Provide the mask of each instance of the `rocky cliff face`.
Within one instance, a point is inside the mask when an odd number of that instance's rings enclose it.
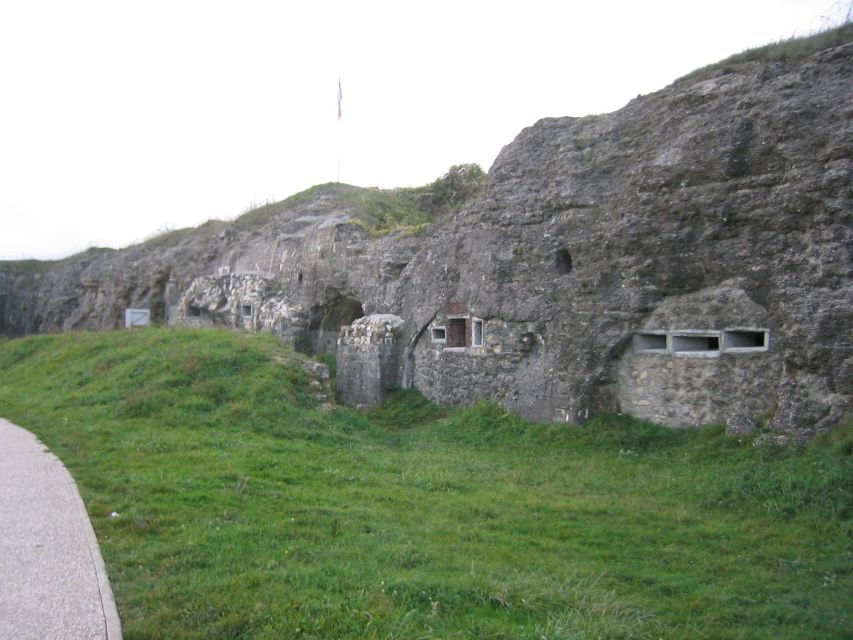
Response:
[[[759,423],[803,436],[841,420],[853,392],[851,257],[851,42],[801,58],[739,63],[698,72],[657,93],[635,99],[619,112],[597,117],[544,119],[519,134],[499,155],[478,198],[449,217],[433,216],[430,223],[379,236],[359,222],[359,203],[333,185],[267,208],[252,224],[210,225],[189,236],[113,252],[94,252],[28,275],[0,269],[0,328],[7,333],[118,327],[127,306],[148,306],[159,321],[271,330],[301,349],[331,350],[340,325],[373,313],[399,316],[399,384],[416,386],[434,400],[455,404],[488,397],[527,417],[576,423],[597,411],[624,411],[675,426],[726,421],[732,430],[747,431]],[[364,401],[363,392],[343,385],[342,395]]]
[[[853,45],[847,43],[796,62],[748,63],[691,76],[656,94],[638,98],[618,112],[597,117],[546,119],[523,131],[496,159],[483,197],[442,228],[402,274],[399,311],[415,326],[431,322],[431,313],[446,323],[448,302],[464,302],[470,316],[485,319],[486,343],[473,359],[454,351],[429,360],[433,345],[422,345],[424,366],[415,375],[415,384],[430,396],[455,401],[489,396],[530,417],[575,422],[600,409],[625,411],[675,425],[726,420],[743,425],[764,415],[778,429],[798,429],[836,419],[851,394],[851,159],[850,57]],[[705,333],[718,348],[679,349],[678,333]],[[637,332],[662,332],[662,349],[635,349]],[[725,348],[741,328],[762,346]]]

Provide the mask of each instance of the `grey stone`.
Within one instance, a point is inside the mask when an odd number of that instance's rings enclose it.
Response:
[[[400,358],[402,347],[399,337],[402,333],[403,323],[402,318],[389,314],[377,314],[358,319],[347,327],[342,327],[337,347],[337,374],[336,381],[338,396],[345,402],[365,408],[379,402],[386,397],[389,391],[400,385]]]
[[[752,417],[740,414],[733,416],[728,420],[726,425],[727,434],[734,436],[747,435],[753,432],[757,426],[756,422]]]
[[[193,232],[117,251],[94,250],[50,266],[0,265],[0,331],[12,336],[41,331],[118,328],[126,307],[150,308],[153,323],[220,325],[246,331],[271,331],[300,350],[321,353],[337,350],[338,391],[348,403],[370,405],[382,399],[390,386],[415,386],[434,401],[455,405],[488,398],[527,418],[576,424],[601,411],[630,413],[676,427],[762,416],[772,429],[801,439],[832,426],[847,412],[853,390],[853,348],[848,338],[853,324],[852,124],[848,113],[852,42],[801,58],[734,63],[698,71],[653,94],[637,98],[615,113],[579,118],[547,118],[522,131],[497,157],[480,198],[433,223],[421,236],[399,232],[376,238],[354,221],[356,205],[328,186],[267,208],[255,223],[211,223]],[[387,314],[401,319],[388,343],[365,340],[355,320]],[[636,335],[665,335],[663,349],[638,349]],[[458,347],[439,340],[443,326],[453,342],[463,331],[466,342]],[[760,333],[767,348],[736,347]]]

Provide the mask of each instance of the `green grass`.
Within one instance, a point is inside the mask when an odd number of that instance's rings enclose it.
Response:
[[[267,223],[276,215],[284,211],[303,207],[322,197],[330,199],[332,204],[326,209],[332,210],[336,207],[352,216],[354,223],[361,226],[372,235],[381,235],[397,230],[424,224],[430,221],[428,213],[421,208],[408,189],[383,190],[372,188],[363,188],[340,183],[327,183],[312,187],[294,195],[281,202],[270,203],[241,215],[234,223],[236,228],[251,228]]]
[[[341,183],[327,183],[311,187],[280,202],[266,204],[247,212],[234,221],[235,228],[246,229],[268,223],[273,217],[284,211],[301,208],[321,198],[327,198],[332,202],[326,209],[338,208],[352,217],[352,223],[361,227],[370,235],[376,237],[399,231],[409,234],[422,234],[432,223],[475,199],[485,187],[486,175],[477,164],[455,165],[442,176],[431,183],[422,187],[393,189],[363,188]]]
[[[760,449],[724,436],[721,429],[669,430],[622,416],[602,416],[579,428],[527,423],[487,403],[456,410],[436,407],[413,392],[397,393],[383,406],[361,414],[342,408],[329,415],[318,411],[295,356],[269,336],[159,329],[130,332],[44,336],[0,342],[0,414],[35,432],[68,466],[80,486],[105,556],[126,638],[826,638],[849,637],[853,557],[850,518],[852,432],[844,427],[802,449]]]
[[[47,272],[57,261],[44,260],[26,259],[24,260],[0,261],[0,272],[9,274],[15,276],[23,276],[32,275]]]
[[[156,234],[140,243],[147,248],[154,249],[168,247],[176,244],[181,241],[195,236],[203,238],[209,237],[219,233],[230,226],[229,222],[218,220],[209,220],[196,227],[192,227],[170,230]]]
[[[81,252],[58,260],[45,260],[29,259],[5,261],[0,261],[0,272],[6,273],[16,276],[35,276],[45,273],[54,267],[72,262],[90,260],[115,251],[115,249],[93,246]]]
[[[853,23],[847,23],[841,26],[823,31],[810,36],[785,39],[778,42],[748,49],[725,59],[692,72],[684,77],[690,79],[705,75],[713,71],[728,70],[732,67],[739,64],[758,61],[767,62],[797,62],[819,51],[839,46],[853,40]]]

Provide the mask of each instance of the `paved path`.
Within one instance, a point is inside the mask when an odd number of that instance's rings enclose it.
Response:
[[[121,640],[121,629],[114,601],[92,526],[73,479],[59,460],[30,433],[0,418],[0,640]]]

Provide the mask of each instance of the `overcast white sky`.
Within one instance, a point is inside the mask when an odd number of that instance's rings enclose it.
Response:
[[[315,184],[337,180],[340,155],[340,181],[363,186],[393,187],[426,184],[455,164],[475,161],[487,170],[500,150],[523,128],[544,117],[615,111],[638,94],[656,91],[685,73],[744,49],[844,21],[849,0],[683,0],[443,1],[286,2],[191,0],[0,0],[0,259],[63,257],[93,245],[123,247],[163,229],[193,226],[211,218],[233,218],[256,204],[283,198]],[[337,77],[343,88],[343,119],[337,119]]]

